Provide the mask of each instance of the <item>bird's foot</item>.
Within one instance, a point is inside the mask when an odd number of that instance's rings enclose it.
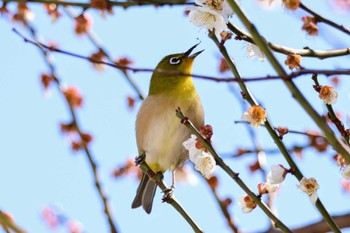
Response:
[[[144,162],[145,162],[146,155],[145,154],[145,153],[141,154],[139,156],[135,157],[135,165],[137,166],[143,163]]]
[[[172,200],[174,189],[175,191],[175,187],[172,185],[171,187],[166,189],[163,191],[164,195],[163,194],[162,201],[164,202],[168,202],[171,198]]]

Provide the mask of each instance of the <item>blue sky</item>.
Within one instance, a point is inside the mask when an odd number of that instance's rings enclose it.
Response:
[[[72,153],[68,140],[59,132],[59,123],[70,120],[65,104],[59,94],[53,88],[50,95],[45,95],[39,81],[40,74],[48,70],[36,47],[25,43],[11,31],[13,26],[26,35],[26,29],[1,18],[0,61],[0,106],[2,110],[0,117],[0,135],[1,147],[0,180],[2,187],[0,194],[0,209],[10,212],[21,226],[32,232],[51,232],[40,217],[40,209],[47,205],[58,206],[68,217],[81,221],[86,232],[107,232],[107,225],[102,213],[101,204],[93,185],[91,173],[85,156],[81,153]],[[90,148],[98,163],[103,186],[109,197],[114,217],[122,232],[164,232],[191,232],[190,227],[172,207],[161,203],[161,192],[157,193],[152,214],[148,215],[141,209],[134,210],[130,208],[137,186],[137,180],[133,177],[116,180],[110,176],[114,168],[137,153],[134,131],[134,123],[139,102],[134,111],[128,111],[126,101],[126,96],[136,96],[119,71],[108,67],[104,72],[97,72],[84,60],[53,53],[59,76],[66,84],[78,86],[84,97],[84,107],[77,113],[83,129],[94,134],[94,140]],[[114,15],[101,18],[99,13],[89,10],[94,19],[93,31],[102,43],[114,57],[128,56],[133,60],[135,67],[154,68],[164,55],[185,51],[200,40],[199,49],[206,49],[196,60],[193,73],[206,75],[225,76],[217,73],[219,53],[204,31],[190,23],[184,13],[184,7],[136,7],[125,10],[115,7]],[[272,11],[263,10],[253,1],[242,1],[242,7],[264,36],[274,43],[299,48],[306,46],[321,49],[328,49],[346,46],[346,37],[326,25],[320,25],[320,37],[310,37],[300,30],[302,11],[291,12],[279,7]],[[242,116],[240,104],[230,91],[227,84],[195,79],[195,84],[203,102],[207,123],[214,127],[213,140],[218,153],[232,153],[239,147],[251,147],[251,142],[244,125],[233,123]],[[349,196],[340,190],[339,183],[341,179],[339,170],[331,159],[335,151],[330,150],[322,155],[312,149],[304,151],[304,158],[295,160],[306,177],[316,177],[321,187],[318,193],[327,209],[333,214],[341,214],[349,211]],[[281,81],[248,83],[248,87],[266,109],[273,124],[285,126],[297,130],[316,129],[315,125],[295,101]],[[207,232],[230,232],[206,184],[198,177],[200,181],[196,187],[179,183],[174,194],[198,224]],[[35,15],[33,23],[44,41],[55,41],[61,48],[80,54],[89,55],[97,50],[85,37],[78,37],[74,34],[72,21],[64,15],[53,25],[40,4],[29,4]],[[320,215],[310,203],[306,195],[296,188],[297,180],[290,176],[286,180],[276,198],[279,217],[290,227],[297,227],[320,219]],[[217,171],[220,181],[220,196],[233,198],[234,202],[230,210],[239,227],[244,231],[253,232],[267,226],[268,220],[258,208],[250,214],[243,214],[235,201],[244,192],[218,168]],[[247,58],[244,42],[232,40],[225,44],[243,77],[252,77],[275,74],[269,63]],[[252,155],[241,159],[226,159],[228,163],[254,191],[263,178],[258,174],[250,174],[246,167],[255,160]],[[327,1],[308,1],[303,2],[326,17],[349,27],[349,15],[334,11]],[[325,108],[312,87],[313,82],[307,75],[297,79],[296,83],[319,113],[325,113]],[[302,58],[304,67],[321,68],[348,67],[349,57],[321,60]],[[344,76],[339,90],[339,100],[333,107],[344,114],[342,120],[349,111],[349,82]],[[131,73],[132,77],[143,92],[147,94],[150,73]],[[255,130],[263,147],[274,148],[274,143],[262,127]],[[305,136],[287,135],[283,141],[288,145],[305,142]],[[282,155],[268,155],[268,167],[277,163],[286,164]],[[230,21],[241,26],[235,15]],[[276,55],[282,63],[285,59],[285,55]],[[319,78],[322,84],[328,83],[327,78]],[[9,4],[9,9],[15,9],[14,4]],[[335,43],[332,37],[341,39]],[[62,228],[55,232],[67,232]]]

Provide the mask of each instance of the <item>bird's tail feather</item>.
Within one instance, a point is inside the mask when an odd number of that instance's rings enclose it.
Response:
[[[143,173],[141,181],[137,190],[136,195],[132,204],[132,208],[137,208],[141,206],[141,204],[143,208],[148,214],[151,212],[152,208],[153,201],[155,194],[155,193],[157,186],[155,182],[148,178],[150,177],[144,173]]]

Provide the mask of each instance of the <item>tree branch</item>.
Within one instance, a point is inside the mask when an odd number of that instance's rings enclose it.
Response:
[[[125,2],[113,1],[109,1],[110,6],[121,7],[125,9],[126,9],[130,7],[147,6],[165,6],[170,5],[168,6],[185,5],[190,5],[194,3],[180,3],[162,2],[142,1],[129,1]],[[25,2],[30,3],[52,4],[54,4],[64,6],[69,6],[80,7],[84,9],[92,8],[90,3],[84,3],[67,1],[53,0],[26,0]],[[20,0],[1,0],[4,2],[2,3],[17,2],[22,2],[24,1]]]
[[[83,149],[88,160],[91,169],[93,174],[94,182],[97,191],[102,202],[103,206],[104,213],[109,225],[110,229],[110,233],[115,233],[119,232],[115,223],[113,219],[108,200],[106,193],[103,191],[100,179],[99,177],[97,165],[93,156],[86,143],[82,143],[83,145]],[[69,103],[64,94],[62,86],[60,80],[56,74],[56,70],[54,65],[49,57],[49,54],[47,50],[39,46],[38,46],[43,57],[46,63],[49,68],[51,75],[54,79],[57,88],[62,97],[65,101],[68,107],[72,120],[72,122],[75,126],[77,132],[82,142],[84,142],[82,136],[82,131],[77,118],[75,111]],[[31,26],[27,23],[26,25],[36,43],[39,44],[39,39],[37,35],[36,31],[33,26]],[[15,30],[15,32],[23,37],[20,33]]]
[[[1,226],[8,232],[9,232],[8,229],[9,229],[15,232],[16,233],[27,233],[27,231],[23,229],[15,223],[15,221],[5,213],[4,212],[0,210],[0,226]]]
[[[314,50],[308,47],[301,49],[290,48],[282,45],[274,44],[264,38],[262,38],[264,41],[273,51],[287,55],[290,54],[296,54],[300,55],[304,57],[315,57],[321,59],[329,58],[333,57],[349,55],[350,53],[350,48],[346,48],[330,50]],[[230,23],[228,23],[228,28],[239,37],[236,38],[239,39],[246,41],[250,43],[256,44],[254,41],[252,36],[245,32],[241,29]]]
[[[325,18],[317,13],[306,6],[301,2],[300,3],[299,8],[300,8],[312,15],[316,20],[317,22],[321,22],[327,24],[332,27],[337,29],[342,32],[348,35],[350,35],[350,30],[345,27],[342,25],[340,25],[330,20]]]

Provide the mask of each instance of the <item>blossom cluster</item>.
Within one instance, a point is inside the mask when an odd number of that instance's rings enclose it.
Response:
[[[203,176],[207,179],[211,178],[212,177],[215,170],[216,164],[215,160],[212,155],[206,148],[197,136],[196,136],[192,134],[190,138],[183,143],[183,145],[189,152],[189,157],[190,161],[194,163],[195,167],[196,170],[200,171]],[[201,128],[201,134],[209,141],[212,135],[212,129],[210,125],[206,125]]]
[[[220,33],[227,30],[228,19],[233,15],[233,11],[225,0],[195,0],[196,6],[191,6],[186,9],[189,10],[189,20],[194,24],[199,27],[205,27],[207,30],[214,31],[216,36],[220,38]]]

